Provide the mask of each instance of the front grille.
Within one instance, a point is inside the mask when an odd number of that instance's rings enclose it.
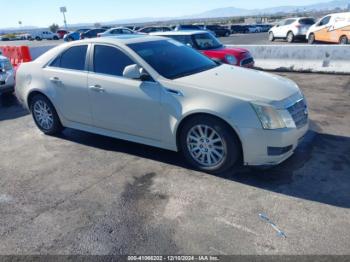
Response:
[[[308,110],[304,98],[288,108],[287,109],[291,115],[294,121],[297,128],[300,128],[304,126],[308,123]]]
[[[254,59],[252,57],[242,60],[241,65],[242,66],[244,66],[250,64],[254,62]]]

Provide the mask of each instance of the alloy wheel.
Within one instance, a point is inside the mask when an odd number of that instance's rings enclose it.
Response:
[[[36,101],[33,107],[33,112],[35,119],[42,129],[48,130],[52,128],[54,123],[53,113],[50,108],[45,101],[41,100],[37,100],[39,101]]]
[[[187,138],[187,146],[190,154],[194,160],[198,163],[203,166],[209,167],[213,167],[218,165],[225,159],[226,155],[226,151],[222,137],[212,128],[208,126],[204,125],[197,125],[192,128],[188,133]]]

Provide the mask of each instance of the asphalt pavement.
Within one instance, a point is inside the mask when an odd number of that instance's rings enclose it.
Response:
[[[35,126],[31,117],[17,102],[14,96],[1,96],[0,104],[0,254],[84,254],[211,254],[215,255],[240,254],[350,254],[350,76],[287,73],[283,75],[296,81],[305,93],[310,106],[311,128],[306,138],[293,157],[280,166],[268,170],[244,168],[217,176],[210,175],[191,170],[177,153],[70,129],[66,129],[62,135],[55,137],[45,136]],[[279,237],[271,226],[259,218],[259,213],[264,213],[286,234],[286,238]]]

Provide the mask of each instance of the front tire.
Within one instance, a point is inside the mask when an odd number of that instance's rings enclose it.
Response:
[[[315,35],[313,33],[309,35],[308,39],[308,43],[312,45],[316,43]]]
[[[293,43],[295,38],[295,37],[293,33],[294,32],[289,32],[287,35],[287,40],[289,43]]]
[[[347,37],[346,36],[342,36],[339,41],[339,44],[343,45],[347,45],[349,42]]]
[[[273,32],[269,32],[269,41],[272,42],[276,39],[275,38]]]
[[[38,94],[33,97],[30,102],[30,110],[36,125],[44,134],[49,135],[54,135],[60,133],[63,129],[62,125],[55,109],[51,102],[44,95]]]
[[[180,134],[180,147],[182,152],[188,163],[198,170],[214,174],[219,174],[234,168],[239,159],[240,153],[240,144],[237,137],[226,123],[214,117],[204,115],[193,118],[185,123]]]

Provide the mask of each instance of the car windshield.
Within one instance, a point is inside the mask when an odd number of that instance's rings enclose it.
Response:
[[[210,33],[204,33],[200,34],[197,34],[193,35],[193,39],[199,50],[203,50],[216,49],[223,47],[223,45]]]
[[[216,63],[193,49],[174,40],[161,40],[155,41],[129,44],[128,46],[140,56],[162,76],[169,79],[174,79],[194,74],[211,69],[218,66]]]
[[[79,33],[84,33],[90,30],[91,29],[80,29],[75,32]]]

